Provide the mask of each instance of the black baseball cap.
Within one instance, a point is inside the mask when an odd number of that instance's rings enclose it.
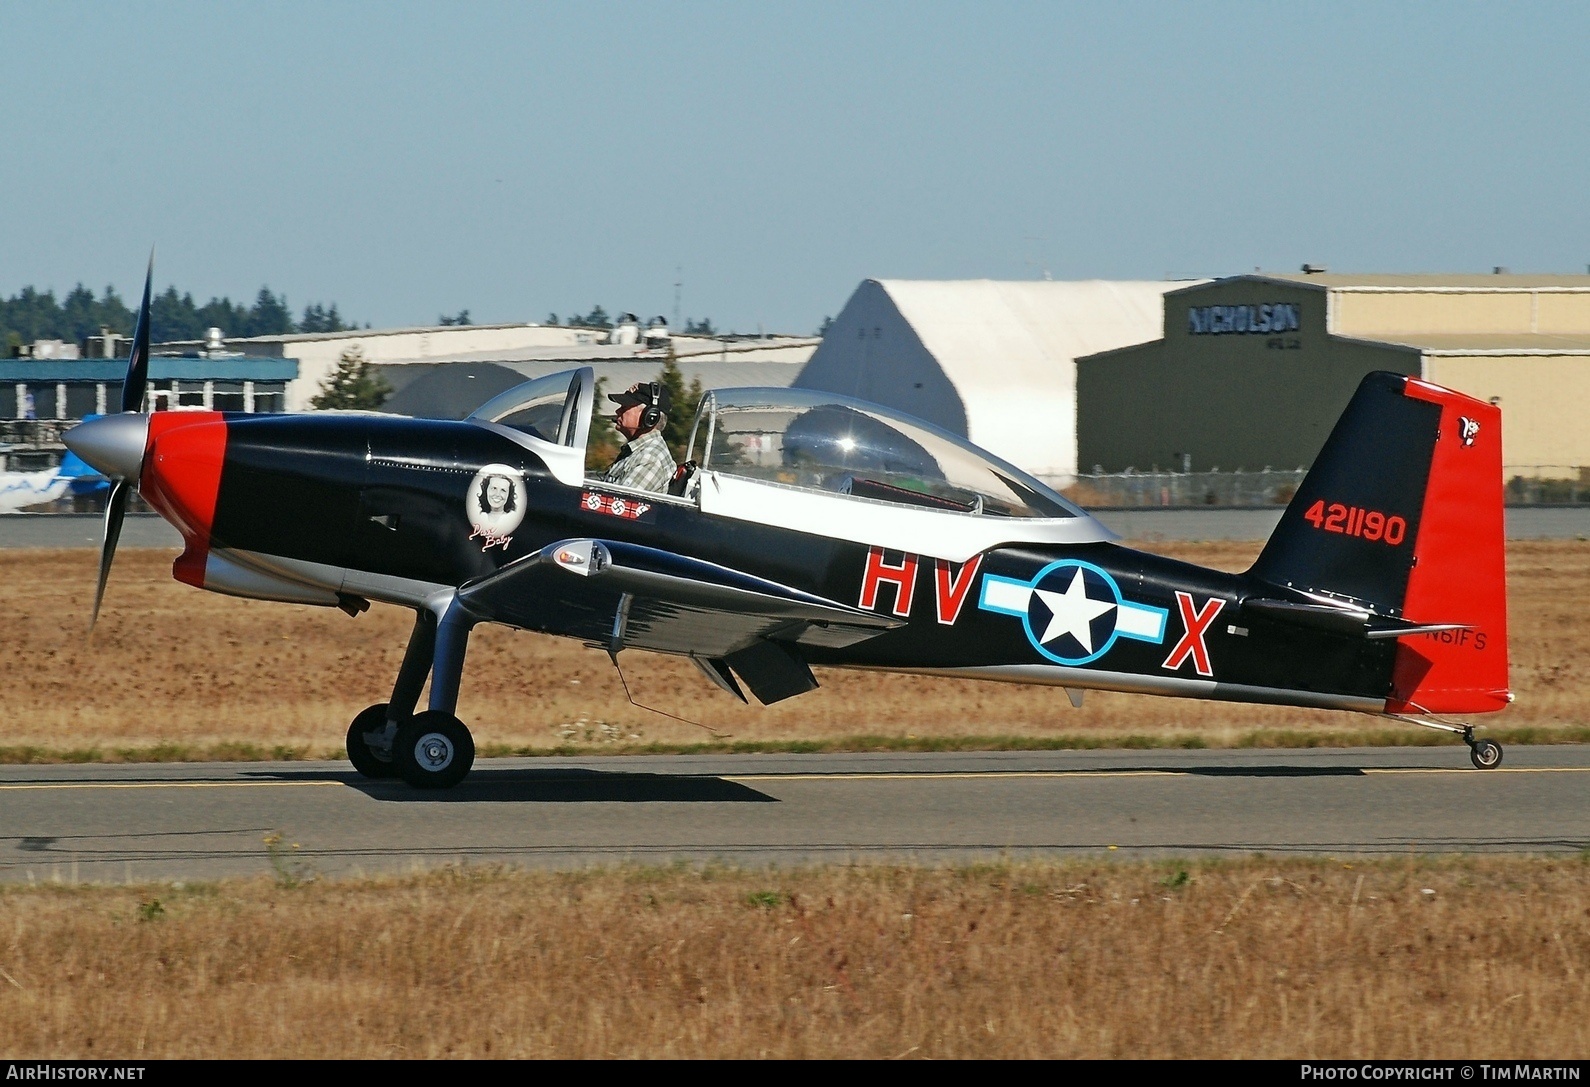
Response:
[[[609,394],[608,399],[618,405],[625,406],[636,404],[655,407],[664,412],[671,411],[671,395],[666,385],[659,382],[638,382],[625,390],[614,394]]]

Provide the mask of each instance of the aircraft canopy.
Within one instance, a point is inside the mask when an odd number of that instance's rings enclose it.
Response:
[[[1067,518],[1087,515],[1038,480],[960,438],[923,421],[872,404],[820,390],[780,388],[730,388],[710,391],[703,398],[693,427],[688,456],[704,470],[774,482],[798,488],[960,513],[1026,518]]]

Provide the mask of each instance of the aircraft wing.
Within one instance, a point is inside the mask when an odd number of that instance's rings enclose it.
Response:
[[[773,702],[817,686],[797,648],[801,645],[847,646],[904,625],[903,620],[862,610],[726,567],[639,544],[576,538],[555,543],[459,589],[458,603],[477,619],[583,637],[613,651],[629,647],[690,656],[714,683],[743,699],[730,669],[764,702]]]

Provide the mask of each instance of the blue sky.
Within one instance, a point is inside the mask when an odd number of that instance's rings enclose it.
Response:
[[[156,283],[245,301],[267,283],[295,306],[336,301],[345,315],[380,326],[423,323],[467,307],[476,321],[536,320],[592,307],[672,316],[678,279],[683,313],[740,330],[811,332],[865,278],[1167,278],[1324,264],[1334,271],[1587,271],[1590,173],[1590,4],[1203,3],[24,3],[0,0],[0,295],[30,284],[62,292],[78,282],[136,293],[150,246],[157,247]]]

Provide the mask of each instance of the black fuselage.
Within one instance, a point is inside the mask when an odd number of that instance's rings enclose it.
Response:
[[[211,534],[211,547],[374,573],[445,588],[468,584],[563,539],[591,538],[639,544],[711,562],[852,606],[901,615],[906,625],[845,648],[805,645],[800,652],[814,665],[932,671],[1240,700],[1329,705],[1387,696],[1395,646],[1272,621],[1241,606],[1251,595],[1278,596],[1277,587],[1109,543],[1035,546],[1021,543],[1022,519],[1007,517],[1011,541],[962,564],[877,548],[819,531],[803,532],[704,513],[687,500],[649,495],[644,516],[629,519],[590,505],[589,494],[617,495],[595,482],[584,488],[559,482],[531,449],[473,423],[349,416],[228,417],[226,452]],[[523,474],[525,515],[508,540],[484,543],[461,512],[476,474],[487,464],[506,464]],[[612,624],[617,593],[569,606],[523,609],[510,623],[558,635],[600,641]],[[1101,615],[1050,638],[1053,611],[1038,600],[1065,592],[1100,601]],[[990,579],[1004,587],[1003,599],[979,584]],[[1125,621],[1128,611],[1144,625],[1133,635]],[[1032,586],[1024,617],[1020,584]]]

